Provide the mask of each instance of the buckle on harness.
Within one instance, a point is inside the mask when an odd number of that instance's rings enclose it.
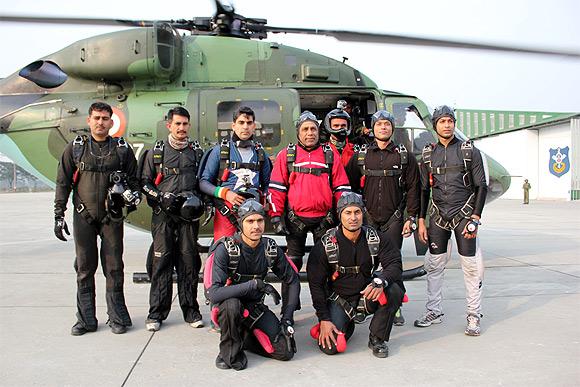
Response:
[[[231,211],[229,207],[228,206],[224,204],[223,206],[218,209],[219,213],[224,216],[227,216]]]

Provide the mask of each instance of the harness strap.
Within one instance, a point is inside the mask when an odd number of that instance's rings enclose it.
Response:
[[[436,225],[443,229],[450,231],[454,229],[464,219],[469,219],[473,211],[474,207],[470,203],[474,197],[475,193],[472,193],[466,202],[460,210],[451,220],[447,221],[440,215],[440,211],[433,201],[431,201],[431,209],[430,216],[432,216],[434,220]]]
[[[329,300],[338,304],[349,318],[351,320],[355,317],[356,313],[356,311],[354,307],[346,300],[338,295],[338,294],[334,292],[329,296],[328,300]]]

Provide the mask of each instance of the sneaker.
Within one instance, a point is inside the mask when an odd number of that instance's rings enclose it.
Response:
[[[353,319],[354,323],[357,324],[362,324],[366,322],[371,316],[364,313],[356,313]]]
[[[414,326],[419,327],[428,327],[433,324],[438,324],[442,322],[442,316],[445,314],[437,314],[436,312],[432,311],[426,311],[419,319],[415,320],[414,325]]]
[[[111,332],[115,334],[123,334],[127,332],[127,327],[124,325],[114,322],[109,322],[109,325],[111,329]]]
[[[389,353],[387,341],[382,340],[375,336],[371,334],[369,337],[368,347],[373,351],[373,355],[376,357],[380,358],[384,358],[388,357],[388,351]]]
[[[161,324],[162,324],[160,320],[151,319],[147,319],[145,323],[146,330],[151,332],[155,332],[160,330]]]
[[[467,325],[465,330],[465,334],[471,336],[479,336],[481,332],[480,323],[480,317],[476,315],[470,314],[467,317]]]
[[[194,321],[189,323],[189,326],[193,328],[202,328],[204,327],[203,322],[202,318],[201,320],[201,315],[198,316],[200,317],[196,317]]]
[[[396,313],[394,319],[394,325],[399,326],[403,326],[405,323],[405,319],[400,308],[399,308]]]
[[[71,329],[71,335],[76,336],[80,336],[85,334],[86,333],[90,332],[94,332],[98,329],[96,327],[92,328],[87,328],[79,321],[77,321],[73,326]]]

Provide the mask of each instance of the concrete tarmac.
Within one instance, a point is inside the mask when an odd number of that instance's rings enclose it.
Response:
[[[405,283],[410,300],[403,309],[407,322],[403,327],[394,327],[390,343],[390,356],[386,359],[376,359],[367,347],[368,324],[358,325],[345,353],[331,357],[321,353],[308,333],[315,320],[307,284],[302,284],[302,310],[296,313],[296,332],[298,352],[292,361],[282,363],[248,353],[249,366],[245,371],[220,370],[215,367],[219,336],[206,328],[193,329],[183,322],[177,298],[168,319],[159,332],[149,333],[143,328],[148,306],[149,284],[132,284],[132,272],[144,272],[145,256],[150,243],[150,234],[125,227],[125,295],[134,326],[125,335],[113,335],[105,324],[107,319],[102,271],[97,272],[98,331],[79,337],[70,336],[70,328],[76,320],[76,281],[73,266],[74,242],[63,243],[53,236],[52,193],[0,194],[0,386],[38,385],[55,386],[142,386],[165,385],[180,386],[277,385],[300,386],[323,385],[349,386],[364,385],[441,385],[580,386],[580,202],[537,201],[525,206],[514,200],[498,200],[485,207],[480,233],[486,269],[484,284],[484,314],[481,337],[465,336],[465,290],[456,252],[446,272],[444,292],[444,322],[428,328],[415,328],[412,323],[424,310],[426,281],[423,277]],[[412,256],[413,247],[410,241],[405,241],[404,256]],[[209,311],[202,305],[205,323],[209,323]],[[203,304],[201,285],[197,296]],[[67,213],[68,225],[73,224]]]

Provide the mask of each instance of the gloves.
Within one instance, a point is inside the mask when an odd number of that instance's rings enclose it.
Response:
[[[70,236],[70,231],[69,233],[68,227],[64,219],[64,217],[60,216],[56,216],[55,218],[54,233],[57,238],[63,241],[67,241],[67,240],[63,234],[63,229],[66,234]]]
[[[290,348],[295,354],[297,351],[296,344],[293,336],[295,331],[294,330],[293,326],[292,321],[291,321],[287,319],[282,319],[280,323],[280,327],[283,335],[286,340],[289,349]]]
[[[275,305],[279,305],[281,298],[281,297],[277,290],[270,284],[264,282],[263,280],[259,279],[255,279],[256,283],[256,286],[257,290],[263,293],[272,297],[274,301]]]
[[[276,216],[271,218],[271,223],[276,234],[281,235],[289,235],[289,233],[285,226],[283,224],[280,217]]]
[[[167,192],[162,195],[160,203],[161,207],[163,211],[169,214],[174,213],[176,210],[175,205],[178,199],[176,195],[170,192]]]
[[[138,206],[141,201],[141,193],[138,191],[132,191],[128,189],[122,193],[123,198],[125,202],[126,206]]]

